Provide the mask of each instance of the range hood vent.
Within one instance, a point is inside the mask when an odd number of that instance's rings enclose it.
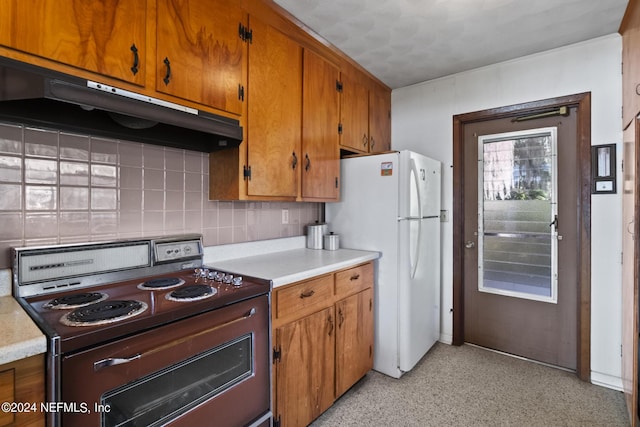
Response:
[[[237,120],[209,113],[124,90],[97,82],[90,81],[4,58],[0,58],[0,120],[50,128],[91,135],[205,152],[237,147],[243,140],[243,131]]]

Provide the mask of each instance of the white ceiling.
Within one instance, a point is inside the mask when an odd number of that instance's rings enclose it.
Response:
[[[321,0],[273,0],[306,25],[356,61],[371,73],[393,89],[547,50],[617,32],[629,0]]]

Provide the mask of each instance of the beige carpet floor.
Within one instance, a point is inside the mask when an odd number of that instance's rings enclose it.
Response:
[[[327,411],[313,423],[311,427],[338,426],[569,426],[629,426],[623,393],[581,381],[572,373],[468,345],[457,347],[437,343],[412,371],[397,380],[374,371],[369,373],[346,393]]]

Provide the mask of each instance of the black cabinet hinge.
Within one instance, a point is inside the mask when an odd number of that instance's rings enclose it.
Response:
[[[343,89],[343,83],[337,80],[336,81],[336,90],[341,93],[342,93]]]
[[[244,101],[245,91],[244,86],[240,84],[238,86],[238,96],[239,100]]]
[[[341,123],[339,123],[338,126],[338,133],[341,135],[343,132],[343,127]]]
[[[279,415],[278,418],[273,420],[273,427],[280,427],[281,423],[281,418]]]
[[[251,166],[246,166],[246,164],[243,168],[243,176],[244,180],[251,180]]]
[[[281,360],[281,349],[280,347],[276,348],[274,346],[273,351],[273,363],[274,363]]]
[[[252,30],[251,30],[247,27],[245,27],[241,22],[239,25],[239,37],[245,42],[253,43],[252,42]]]

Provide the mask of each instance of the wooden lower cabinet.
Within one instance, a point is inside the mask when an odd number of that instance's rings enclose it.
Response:
[[[334,308],[330,307],[297,321],[289,323],[276,331],[276,342],[281,353],[276,378],[277,388],[276,388],[278,407],[283,409],[277,413],[281,426],[305,426],[331,406],[334,400],[333,388],[326,386],[333,383],[334,379],[335,365],[334,361],[335,345]]]
[[[335,307],[337,328],[336,337],[336,359],[335,395],[336,399],[343,394],[372,368],[373,360],[373,312],[372,308],[373,298],[373,289],[369,288],[337,302]]]
[[[0,366],[0,403],[7,402],[16,406],[10,411],[0,411],[0,427],[9,426],[25,426],[36,427],[45,425],[45,412],[41,411],[40,405],[45,399],[44,378],[44,355],[41,354],[6,364]]]
[[[273,298],[273,325],[274,365],[273,374],[275,425],[279,427],[305,427],[331,406],[334,401],[358,381],[373,367],[373,263],[365,264],[276,289]]]

